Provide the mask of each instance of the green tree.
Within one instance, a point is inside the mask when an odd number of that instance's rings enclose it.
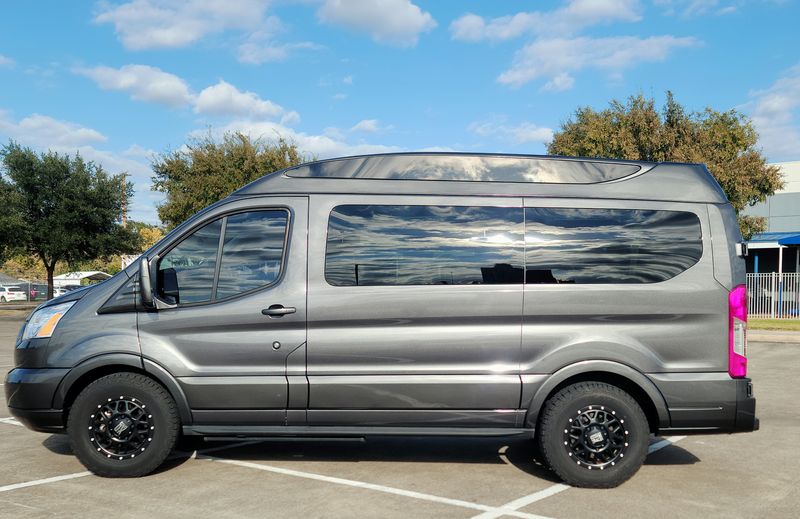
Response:
[[[109,175],[98,165],[85,161],[78,155],[73,157],[52,152],[38,153],[10,141],[0,152],[2,159],[2,178],[5,183],[3,204],[8,203],[12,222],[8,235],[16,237],[11,246],[17,252],[37,255],[46,270],[48,286],[48,297],[52,297],[54,271],[59,260],[74,265],[80,262],[114,254],[137,250],[138,235],[120,225],[123,199],[132,195],[133,188],[123,175]]]
[[[660,111],[656,108],[654,99],[639,95],[629,97],[626,104],[613,99],[608,108],[599,112],[587,106],[577,109],[573,118],[563,123],[548,147],[549,154],[651,161],[668,161],[704,163],[722,187],[739,216],[739,224],[744,237],[749,238],[753,234],[765,230],[765,219],[743,215],[741,211],[746,207],[763,201],[784,185],[778,168],[767,164],[758,146],[758,135],[749,119],[735,110],[720,112],[707,108],[700,112],[687,112],[668,91],[665,105]]]
[[[162,154],[154,159],[152,166],[155,173],[153,189],[166,193],[166,200],[158,209],[159,217],[169,230],[203,208],[225,197],[244,185],[269,173],[301,163],[306,160],[295,144],[282,138],[273,141],[255,140],[240,132],[226,133],[219,142],[209,133],[204,137],[191,140],[184,148]]]

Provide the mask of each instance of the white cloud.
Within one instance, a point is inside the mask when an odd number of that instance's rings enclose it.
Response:
[[[230,30],[255,31],[264,23],[268,0],[131,0],[118,4],[113,4],[103,1],[98,4],[94,21],[101,24],[108,23],[113,24],[118,37],[126,48],[136,50],[185,47],[209,35]]]
[[[323,48],[322,46],[309,41],[282,44],[278,44],[271,41],[249,40],[238,47],[237,58],[239,62],[256,65],[271,62],[285,61],[292,52],[299,50],[319,50]]]
[[[163,200],[163,194],[150,192],[152,171],[148,162],[155,152],[134,144],[121,153],[116,153],[97,149],[92,145],[108,140],[105,136],[93,129],[72,122],[60,120],[40,114],[33,114],[15,122],[8,113],[0,110],[0,136],[4,139],[13,139],[24,146],[29,146],[40,151],[52,151],[74,155],[78,152],[86,161],[92,161],[100,165],[110,174],[127,172],[135,186],[135,194],[129,205],[129,218],[152,223],[159,223],[154,207]]]
[[[0,135],[16,140],[23,144],[45,149],[50,148],[73,148],[93,143],[106,141],[107,137],[95,130],[76,123],[61,120],[39,114],[33,114],[18,121],[14,121],[7,112],[0,111]]]
[[[377,133],[388,130],[392,128],[391,126],[380,126],[378,119],[365,119],[360,121],[350,128],[350,132]]]
[[[0,55],[0,68],[5,67],[11,68],[15,65],[15,61],[11,58],[8,57],[1,54]]]
[[[340,101],[344,100],[347,98],[347,94],[343,93],[340,92],[333,95],[332,98],[333,100]]]
[[[325,0],[317,13],[318,18],[325,23],[342,26],[355,30],[369,33],[374,41],[402,47],[416,46],[420,34],[431,30],[438,25],[430,13],[423,11],[409,0]]]
[[[231,131],[239,131],[249,135],[253,138],[275,139],[281,137],[294,141],[300,150],[310,153],[319,158],[325,158],[349,155],[398,151],[398,147],[362,142],[353,143],[345,141],[338,129],[327,129],[325,134],[317,135],[297,131],[275,122],[265,121],[259,121],[237,120],[214,130],[220,134]],[[203,134],[208,130],[199,130],[194,134],[199,135]]]
[[[351,75],[349,75],[342,78],[342,83],[346,85],[352,85],[354,80],[353,76]]]
[[[570,0],[564,7],[551,11],[520,12],[512,16],[503,16],[487,20],[472,13],[467,13],[453,22],[450,27],[452,38],[456,40],[476,42],[483,40],[495,41],[512,39],[527,34],[571,35],[588,26],[619,21],[634,22],[641,20],[641,7],[638,0]]]
[[[619,37],[596,38],[582,37],[570,39],[557,38],[551,39],[538,39],[522,48],[515,54],[512,65],[497,78],[498,82],[517,87],[536,79],[549,78],[549,83],[544,87],[551,90],[571,86],[574,81],[570,73],[589,67],[612,72],[617,72],[640,63],[662,61],[675,49],[699,45],[699,41],[692,37],[657,36],[646,38],[623,36]]]
[[[546,143],[552,140],[553,134],[552,129],[545,127],[541,127],[529,122],[525,122],[515,125],[508,125],[506,116],[496,116],[484,121],[477,121],[470,124],[467,129],[471,132],[481,137],[493,138],[506,141],[510,141],[514,144]]]
[[[192,99],[189,87],[184,80],[177,76],[163,71],[158,68],[145,65],[129,64],[117,69],[105,66],[99,66],[91,68],[77,68],[73,71],[90,78],[102,89],[128,92],[134,100],[153,102],[170,106],[181,106],[190,103]]]
[[[196,97],[194,105],[194,112],[203,114],[231,116],[246,116],[250,118],[276,117],[282,115],[285,111],[282,107],[270,101],[261,99],[258,95],[252,92],[243,92],[221,79],[217,84],[203,89]]]
[[[750,112],[755,126],[759,133],[761,145],[766,155],[773,161],[784,160],[796,160],[800,151],[800,63],[788,70],[772,84],[769,88],[751,93],[753,101],[743,107]]]

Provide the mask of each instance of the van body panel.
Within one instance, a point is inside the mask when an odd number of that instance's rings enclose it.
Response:
[[[308,339],[309,420],[318,409],[342,406],[352,409],[430,409],[477,410],[517,408],[520,396],[519,363],[522,297],[522,285],[332,286],[325,279],[325,253],[328,217],[334,207],[351,204],[364,204],[363,197],[342,195],[330,196],[310,196],[310,220],[314,222],[309,235],[309,284]],[[369,198],[369,203],[376,205],[407,205],[521,207],[521,198],[493,199],[489,198],[378,196]]]
[[[306,305],[306,271],[307,199],[303,197],[261,197],[218,206],[201,221],[195,223],[194,229],[229,213],[286,207],[290,211],[289,230],[281,275],[278,282],[268,287],[215,303],[191,305],[152,312],[142,312],[138,318],[142,355],[160,364],[178,380],[192,409],[252,409],[277,410],[278,423],[284,423],[289,389],[286,373],[287,356],[306,341],[305,309]],[[264,315],[261,311],[274,304],[295,308],[295,313],[275,318]],[[177,236],[173,241],[162,243],[160,249],[151,250],[153,257],[168,250],[182,238]]]
[[[713,240],[705,206],[698,204],[594,200],[536,199],[525,198],[525,207],[560,207],[606,209],[647,209],[688,212],[696,215],[700,221],[703,251],[699,261],[673,278],[654,283],[608,284],[526,284],[524,290],[524,316],[521,367],[522,374],[537,373],[553,373],[565,366],[584,360],[608,360],[631,366],[644,373],[727,371],[727,290],[714,281]]]

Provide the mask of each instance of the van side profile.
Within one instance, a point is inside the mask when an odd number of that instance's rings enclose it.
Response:
[[[439,153],[407,153],[352,157],[313,162],[267,175],[190,218],[113,278],[44,303],[25,321],[15,346],[15,368],[7,374],[5,389],[9,411],[32,430],[68,433],[74,453],[87,468],[102,476],[142,476],[162,464],[181,435],[212,437],[424,435],[506,436],[525,435],[538,443],[545,461],[562,480],[575,486],[614,487],[631,477],[644,462],[650,435],[669,431],[718,432],[754,431],[758,426],[746,355],[747,298],[741,239],[734,210],[705,166],[540,156]]]

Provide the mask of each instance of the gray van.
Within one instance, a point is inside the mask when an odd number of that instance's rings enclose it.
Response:
[[[611,488],[631,477],[643,463],[651,434],[675,431],[752,431],[758,428],[751,382],[746,376],[746,297],[743,253],[736,215],[720,187],[703,165],[513,155],[409,153],[352,157],[309,163],[264,176],[190,218],[113,278],[44,303],[26,321],[15,344],[15,368],[6,377],[5,388],[9,411],[32,430],[68,433],[74,453],[86,467],[101,476],[142,476],[163,463],[179,437],[262,437],[408,435],[526,436],[538,442],[543,459],[567,484]]]

